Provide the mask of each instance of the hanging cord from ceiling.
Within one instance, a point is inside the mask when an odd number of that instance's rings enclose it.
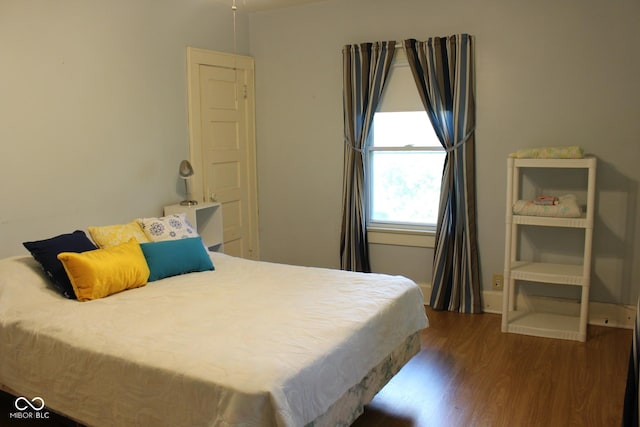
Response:
[[[236,0],[232,0],[232,8],[231,6],[233,17],[233,42],[234,54],[237,54],[237,36],[236,19],[236,15],[237,9]]]

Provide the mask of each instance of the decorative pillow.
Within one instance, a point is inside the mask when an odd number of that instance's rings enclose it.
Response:
[[[189,223],[186,219],[186,213],[179,213],[157,218],[143,218],[137,219],[138,223],[144,232],[149,241],[154,242],[169,240],[198,237],[198,233]]]
[[[58,260],[57,255],[62,252],[74,252],[78,253],[97,249],[96,247],[89,239],[83,231],[77,230],[71,233],[59,235],[45,240],[27,242],[23,242],[23,246],[29,251],[34,258],[41,266],[55,287],[66,297],[72,299],[76,298],[72,285],[61,262]]]
[[[76,295],[79,301],[86,301],[104,297],[128,289],[144,286],[147,282],[149,275],[149,269],[139,244],[134,238],[128,242],[104,249],[98,249],[82,253],[62,252],[57,257],[62,263],[68,275]]]
[[[102,249],[118,245],[127,242],[133,237],[138,243],[150,242],[141,228],[137,221],[133,221],[129,223],[105,226],[96,226],[88,227],[88,230],[94,242]]]
[[[145,257],[150,270],[149,282],[167,277],[187,273],[214,270],[213,264],[204,246],[200,237],[145,243],[140,245]]]

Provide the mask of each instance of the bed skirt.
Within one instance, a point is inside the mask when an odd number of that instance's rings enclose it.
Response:
[[[364,408],[394,375],[398,373],[403,366],[420,351],[420,332],[416,332],[408,338],[380,363],[376,366],[357,384],[352,387],[335,403],[323,414],[305,427],[348,427],[363,413]],[[19,392],[0,383],[0,390],[19,397]],[[81,420],[75,419],[53,408],[46,408],[77,423],[82,424]]]
[[[380,363],[376,366],[357,384],[352,387],[335,403],[325,413],[305,427],[349,427],[363,412],[364,408],[384,386],[420,349],[420,332],[416,332],[408,338]]]

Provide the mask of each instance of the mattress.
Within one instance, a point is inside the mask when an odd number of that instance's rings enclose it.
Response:
[[[428,325],[419,288],[405,277],[292,266],[246,260],[211,252],[215,271],[190,274],[164,279],[102,299],[82,303],[59,297],[31,257],[14,257],[0,261],[0,384],[27,396],[41,396],[50,408],[93,426],[178,426],[302,426],[315,423],[361,383],[412,335]]]

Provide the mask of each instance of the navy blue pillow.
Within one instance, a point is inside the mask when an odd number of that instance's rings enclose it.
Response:
[[[33,257],[41,266],[57,289],[66,297],[72,299],[76,299],[75,293],[62,263],[57,259],[57,255],[62,252],[71,252],[80,253],[98,248],[91,242],[83,231],[77,230],[72,233],[64,234],[44,240],[28,242],[23,242],[23,246],[30,252]]]
[[[203,271],[214,270],[213,264],[199,236],[194,238],[187,238],[146,243],[141,243],[140,246],[146,259],[150,271],[149,282],[172,276],[186,273]]]

